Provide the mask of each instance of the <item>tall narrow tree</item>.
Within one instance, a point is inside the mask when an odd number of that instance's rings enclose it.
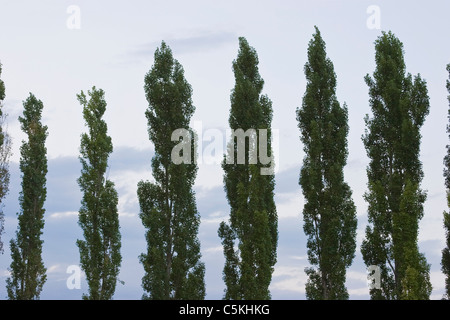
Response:
[[[7,279],[7,289],[9,300],[28,300],[39,299],[42,288],[46,280],[46,270],[42,258],[42,243],[41,237],[44,224],[44,203],[46,199],[47,150],[45,144],[47,136],[47,126],[42,125],[41,120],[43,103],[31,94],[24,103],[23,117],[19,117],[22,131],[27,135],[29,141],[23,141],[20,150],[21,154],[20,167],[22,174],[22,190],[19,197],[19,201],[21,210],[18,214],[18,229],[16,233],[16,239],[11,239],[10,246],[12,260],[10,268],[11,277]]]
[[[4,253],[3,252],[3,246],[2,235],[4,231],[4,214],[0,207],[0,254]],[[5,97],[5,86],[3,80],[2,81],[0,77],[0,118],[3,114],[3,105],[2,103]],[[2,147],[4,143],[3,135],[3,131],[1,127],[0,128],[0,147]],[[0,199],[2,199],[3,188],[0,187]],[[2,69],[2,65],[0,62],[0,75],[1,77]],[[3,175],[1,171],[0,174],[0,179],[1,179]]]
[[[111,137],[107,135],[107,124],[102,118],[106,110],[107,104],[104,97],[104,91],[95,87],[88,91],[89,101],[83,91],[77,95],[78,100],[83,107],[83,116],[89,131],[81,135],[80,158],[82,166],[81,175],[78,182],[83,195],[79,212],[79,224],[83,231],[84,240],[77,240],[77,246],[79,247],[81,268],[85,272],[90,294],[84,294],[82,298],[93,300],[107,300],[113,297],[118,279],[121,261],[121,237],[119,229],[118,204],[118,195],[113,182],[104,177],[108,166],[108,158],[113,150]]]
[[[445,295],[446,299],[450,300],[450,212],[444,212],[444,226],[446,234],[446,246],[442,252],[442,257],[441,264],[443,273],[446,275],[445,286]],[[444,159],[444,171],[445,183],[447,190],[447,204],[450,208],[450,145],[447,145],[447,154]],[[450,64],[447,65],[447,70],[449,73],[449,79],[446,84],[449,95],[448,98],[449,103],[448,116],[448,120],[450,120]],[[447,132],[450,140],[450,123],[447,126]]]
[[[341,107],[336,96],[336,76],[332,62],[326,55],[326,47],[319,30],[316,26],[316,30],[309,44],[308,51],[308,61],[305,65],[304,69],[307,81],[307,85],[303,100],[302,107],[297,109],[297,118],[305,153],[299,181],[305,198],[305,205],[303,211],[304,231],[307,236],[308,259],[314,267],[304,269],[309,277],[306,287],[306,295],[308,299],[348,299],[348,293],[345,285],[346,275],[346,268],[350,266],[354,258],[356,245],[356,228],[357,224],[356,211],[350,187],[344,181],[344,174],[343,170],[347,160],[348,111],[345,104]]]
[[[271,299],[269,288],[276,259],[276,253],[278,237],[277,216],[274,200],[274,188],[275,184],[274,175],[263,175],[261,169],[268,167],[260,161],[252,161],[251,154],[256,146],[256,141],[250,133],[245,141],[245,155],[243,163],[239,162],[239,141],[233,136],[228,146],[229,154],[233,155],[234,163],[225,157],[222,165],[224,172],[224,186],[230,208],[230,223],[222,222],[219,228],[218,233],[224,247],[225,264],[223,272],[223,278],[226,285],[224,298],[237,300],[244,299]],[[233,68],[235,79],[235,85],[231,95],[231,106],[229,120],[230,128],[235,131],[240,129],[244,132],[257,132],[261,129],[267,130],[267,153],[272,156],[271,139],[272,104],[267,96],[261,94],[264,83],[258,71],[258,57],[255,49],[250,46],[245,38],[241,37],[239,41],[239,50],[237,59],[233,61]],[[237,240],[237,250],[234,248]],[[238,156],[234,157],[235,152]]]
[[[190,119],[195,110],[192,100],[192,88],[185,78],[183,67],[173,56],[170,48],[163,41],[154,54],[154,65],[145,77],[145,93],[149,106],[145,113],[148,121],[148,130],[149,136],[155,147],[155,155],[151,160],[154,182],[144,181],[139,182],[137,191],[141,211],[140,216],[146,229],[147,253],[141,254],[140,260],[144,267],[145,274],[142,280],[142,285],[145,291],[143,298],[154,299],[205,299],[205,287],[204,278],[205,268],[201,260],[198,232],[200,217],[197,210],[193,186],[197,172],[197,161],[187,154],[193,154],[194,144],[193,132],[189,127]],[[172,136],[179,128],[190,134],[184,142],[189,148],[183,150],[183,157],[188,159],[180,164],[172,159],[173,150],[180,143],[178,135],[173,141]]]
[[[369,88],[370,102],[373,117],[366,116],[365,120],[367,128],[363,140],[370,162],[367,169],[368,181],[368,190],[365,194],[365,199],[368,203],[368,225],[361,249],[364,261],[367,266],[376,266],[380,269],[381,281],[380,288],[375,287],[370,290],[371,298],[376,299],[428,299],[431,292],[431,285],[429,275],[429,267],[423,254],[419,253],[417,241],[418,237],[419,222],[423,215],[423,204],[426,199],[426,193],[419,187],[423,177],[422,164],[419,158],[421,137],[420,130],[429,112],[429,99],[425,80],[418,75],[412,79],[411,74],[405,74],[405,67],[403,45],[391,32],[384,32],[375,42],[375,56],[376,68],[372,78],[367,74],[365,80]]]
[[[6,118],[6,115],[3,110],[3,101],[5,98],[5,87],[4,83],[0,78],[0,254],[3,254],[3,245],[2,236],[4,229],[3,199],[4,199],[9,190],[9,181],[10,177],[9,170],[9,158],[11,154],[11,140],[6,130],[5,122]],[[0,77],[2,72],[2,65],[0,62]]]

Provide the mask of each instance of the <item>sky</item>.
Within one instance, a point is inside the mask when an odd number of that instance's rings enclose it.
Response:
[[[81,194],[76,181],[80,174],[79,152],[80,136],[86,130],[76,95],[95,86],[104,90],[108,106],[104,117],[114,146],[109,162],[108,177],[115,183],[119,196],[119,214],[122,239],[122,262],[119,278],[125,284],[118,284],[113,299],[141,299],[143,292],[141,281],[144,271],[137,257],[146,250],[145,231],[140,219],[136,191],[138,181],[152,179],[150,163],[154,150],[147,133],[147,122],[144,113],[148,106],[143,89],[145,74],[152,68],[154,52],[163,40],[171,47],[174,57],[183,65],[186,78],[193,88],[193,100],[196,110],[191,123],[202,124],[203,156],[208,157],[207,147],[212,141],[211,135],[225,143],[230,105],[230,92],[234,85],[232,62],[237,57],[239,36],[244,36],[259,55],[259,71],[265,82],[263,91],[273,102],[273,128],[279,131],[275,196],[279,223],[278,257],[270,288],[273,299],[305,299],[306,268],[308,264],[302,214],[304,200],[297,180],[304,155],[294,110],[301,105],[306,86],[303,68],[307,60],[307,48],[316,25],[320,30],[337,75],[337,97],[349,109],[348,161],[345,171],[345,179],[352,189],[358,217],[356,257],[347,272],[347,287],[351,299],[368,299],[367,272],[359,251],[367,221],[367,203],[362,199],[367,187],[366,168],[369,162],[361,138],[365,131],[364,116],[370,113],[368,90],[363,77],[374,72],[374,42],[382,31],[392,31],[404,44],[406,71],[414,75],[419,73],[427,82],[431,110],[422,129],[421,158],[425,175],[421,187],[427,191],[424,218],[420,221],[419,248],[431,266],[432,299],[440,299],[444,292],[444,276],[440,269],[441,251],[444,247],[443,211],[447,208],[443,173],[443,159],[448,141],[446,130],[448,104],[445,83],[449,76],[444,67],[450,62],[449,21],[450,1],[321,0],[317,1],[234,1],[154,1],[0,0],[0,61],[3,66],[2,78],[6,87],[4,109],[7,114],[8,131],[13,140],[10,191],[4,202],[5,232],[2,236],[5,246],[4,254],[0,256],[0,300],[7,297],[5,280],[9,275],[10,256],[9,243],[17,228],[18,199],[21,180],[19,168],[20,145],[25,136],[20,130],[18,118],[23,112],[23,102],[31,92],[44,103],[43,123],[48,126],[49,135],[47,141],[48,163],[46,212],[43,233],[43,259],[48,272],[40,299],[78,299],[89,290],[82,274],[80,290],[67,287],[69,266],[79,265],[79,253],[75,241],[82,238],[81,228],[77,225]],[[224,258],[217,230],[221,221],[228,219],[229,208],[223,188],[223,172],[219,163],[204,161],[199,168],[194,188],[201,219],[199,231],[202,259],[206,267],[206,299],[221,299],[225,287],[222,278]]]

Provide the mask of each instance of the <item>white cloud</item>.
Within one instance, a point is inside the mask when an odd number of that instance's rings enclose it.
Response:
[[[349,294],[350,299],[354,298],[356,295],[356,298],[363,296],[367,297],[369,293],[369,290],[367,286],[363,286],[365,287],[355,288],[349,288],[347,289]]]
[[[222,221],[227,221],[228,219],[228,215],[224,213],[220,212],[220,215],[215,214],[204,217],[201,218],[201,223],[204,224],[215,224],[219,225]]]
[[[307,278],[306,274],[304,272],[304,267],[296,266],[277,266],[274,271],[272,281],[270,288],[271,291],[275,290],[278,291],[288,291],[292,292],[305,293],[305,286]],[[280,277],[282,279],[276,279]]]
[[[300,222],[301,212],[304,205],[303,197],[296,192],[292,193],[282,193],[276,195],[276,202],[277,214],[279,219],[290,218],[298,218]]]
[[[432,284],[433,288],[433,291],[444,291],[445,285],[445,279],[446,277],[442,272],[438,271],[430,271],[430,280]]]
[[[172,35],[165,38],[166,43],[170,46],[172,50],[178,54],[191,53],[210,49],[219,48],[224,45],[235,42],[238,36],[235,33],[226,31],[218,31],[214,32],[203,30],[189,30],[183,29],[184,32],[188,31],[189,34],[185,34],[182,36],[176,36]],[[153,42],[142,44],[136,47],[134,51],[128,53],[120,57],[126,60],[128,55],[129,60],[132,61],[137,58],[153,56],[156,49],[160,47],[162,41],[153,41]]]
[[[70,218],[78,216],[78,212],[72,211],[68,211],[66,212],[57,212],[50,214],[49,218],[55,219]]]
[[[54,264],[56,265],[52,265],[48,267],[47,266],[47,270],[46,273],[48,274],[57,273],[61,273],[63,271],[61,265],[59,264]]]
[[[210,253],[214,254],[217,253],[221,253],[223,252],[223,248],[220,244],[220,246],[216,246],[203,249],[202,250],[203,253]]]
[[[124,212],[120,212],[119,210],[119,217],[124,218],[134,218],[138,216],[136,213]]]
[[[11,272],[8,270],[0,270],[0,277],[9,277],[11,276]]]
[[[206,191],[211,189],[215,187],[223,187],[223,174],[224,174],[223,170],[219,164],[200,164],[195,183],[197,187]],[[198,196],[202,196],[201,192]]]
[[[273,277],[291,276],[289,277],[299,276],[300,274],[304,274],[304,269],[303,267],[295,266],[277,266],[274,271],[273,273]]]
[[[305,254],[305,256],[290,256],[289,258],[294,260],[303,261],[307,261],[308,258]]]

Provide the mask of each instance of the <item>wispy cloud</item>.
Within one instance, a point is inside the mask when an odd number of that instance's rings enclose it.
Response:
[[[121,65],[125,65],[139,63],[147,63],[149,59],[153,59],[154,51],[161,45],[161,41],[164,40],[177,55],[202,52],[209,50],[217,49],[227,44],[237,42],[238,36],[236,33],[228,31],[220,31],[212,32],[198,31],[190,34],[191,35],[177,36],[170,35],[156,41],[152,41],[145,43],[139,44],[117,57],[117,64]]]
[[[52,265],[47,268],[47,274],[55,273],[59,273],[63,271],[60,264],[54,264],[56,265]]]
[[[74,217],[78,216],[78,212],[70,211],[66,212],[57,212],[50,214],[50,216],[48,217],[55,219],[67,218]]]
[[[273,280],[270,288],[272,292],[273,291],[288,291],[300,293],[305,293],[305,286],[307,278],[304,272],[304,266],[277,266],[273,274]]]
[[[202,33],[184,37],[170,37],[163,40],[178,54],[190,53],[218,48],[225,44],[237,41],[237,35],[233,32],[224,31],[226,32]],[[154,41],[139,46],[134,53],[140,55],[152,55],[161,42]]]
[[[223,252],[223,248],[220,244],[220,246],[209,247],[202,250],[204,254],[205,253],[213,253],[213,254],[217,253],[221,253]]]

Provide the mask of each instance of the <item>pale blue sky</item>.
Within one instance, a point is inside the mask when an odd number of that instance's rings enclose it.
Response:
[[[366,204],[363,199],[367,179],[365,172],[368,161],[361,139],[364,129],[364,115],[370,112],[367,87],[362,78],[374,70],[374,41],[383,31],[391,30],[404,44],[407,72],[421,75],[427,81],[431,106],[430,113],[422,130],[423,137],[421,155],[425,177],[421,186],[428,191],[425,213],[420,225],[419,246],[431,265],[431,278],[434,288],[432,298],[438,299],[443,295],[444,278],[440,270],[440,253],[444,245],[442,213],[446,208],[442,161],[448,139],[445,131],[448,106],[445,82],[448,77],[445,67],[450,62],[449,21],[450,1],[235,1],[59,1],[55,0],[25,1],[0,0],[0,60],[3,65],[2,77],[6,86],[5,110],[8,114],[9,131],[13,139],[11,190],[5,202],[5,253],[0,256],[0,299],[6,298],[5,281],[10,261],[9,240],[14,236],[20,186],[19,147],[23,137],[17,119],[23,110],[22,103],[31,91],[44,103],[44,122],[50,128],[47,142],[49,161],[47,211],[44,232],[44,262],[48,270],[48,278],[41,295],[42,299],[77,299],[88,289],[84,281],[81,290],[67,290],[65,268],[80,261],[75,241],[82,235],[76,217],[81,197],[76,181],[80,171],[78,152],[80,135],[84,130],[81,109],[75,94],[94,85],[105,90],[108,106],[105,116],[115,149],[110,161],[110,177],[118,187],[123,260],[120,277],[126,283],[117,287],[115,299],[139,299],[142,295],[141,280],[143,269],[136,257],[145,250],[144,230],[138,216],[136,185],[140,179],[151,179],[150,164],[152,145],[148,138],[144,112],[147,107],[143,87],[144,75],[152,67],[154,50],[165,40],[185,70],[185,75],[193,88],[196,111],[192,120],[201,121],[204,129],[213,128],[224,130],[228,127],[229,97],[234,81],[231,65],[237,54],[239,36],[245,36],[258,53],[261,75],[265,81],[264,91],[273,102],[273,127],[280,131],[276,200],[279,219],[279,238],[278,259],[271,287],[273,299],[304,299],[305,269],[308,264],[301,215],[303,200],[297,181],[303,154],[295,114],[296,107],[300,106],[306,83],[303,71],[308,43],[317,24],[327,45],[327,53],[333,62],[337,76],[338,101],[347,103],[349,111],[349,155],[345,178],[353,190],[359,218],[357,256],[348,273],[347,284],[351,299],[368,299],[366,273],[359,249],[366,223]],[[196,184],[198,206],[202,219],[200,230],[201,249],[206,267],[207,299],[222,298],[224,286],[222,279],[223,257],[217,231],[220,221],[227,218],[228,207],[222,187],[222,171],[219,165],[203,164],[199,168]],[[380,7],[381,30],[367,28],[367,9],[371,4]],[[67,9],[71,4],[80,8],[80,29],[67,29]]]

